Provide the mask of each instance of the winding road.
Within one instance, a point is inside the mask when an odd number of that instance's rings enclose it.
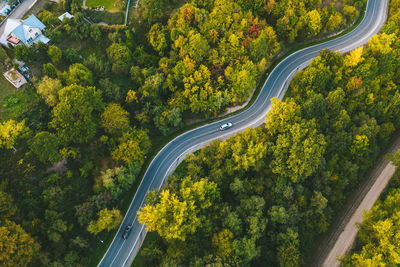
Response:
[[[271,98],[275,97],[282,99],[291,79],[296,72],[306,67],[312,59],[318,56],[321,50],[328,49],[345,53],[365,44],[374,35],[378,32],[385,22],[389,0],[369,0],[366,9],[363,20],[353,31],[336,39],[297,51],[280,62],[269,75],[259,95],[253,104],[247,109],[232,117],[191,130],[177,137],[167,144],[156,156],[150,164],[133,199],[121,225],[109,248],[98,265],[102,267],[119,266],[130,266],[139,250],[146,235],[145,226],[139,223],[137,219],[137,211],[144,205],[147,192],[154,189],[159,190],[165,182],[167,178],[184,158],[186,154],[193,152],[205,146],[211,141],[218,138],[225,138],[240,132],[249,127],[257,127],[264,122],[265,116],[271,107]],[[129,237],[125,241],[121,236],[127,224],[134,224]],[[219,125],[230,122],[235,126],[225,131],[218,131]]]

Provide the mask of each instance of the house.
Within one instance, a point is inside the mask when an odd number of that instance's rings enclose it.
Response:
[[[74,16],[68,12],[65,12],[65,13],[59,16],[58,18],[61,22],[65,19],[63,18],[68,18],[66,19],[71,20]]]
[[[3,35],[0,38],[0,43],[4,46],[13,45],[11,46],[20,45],[24,45],[29,47],[33,44],[40,42],[47,44],[50,40],[43,33],[46,26],[37,18],[33,15],[30,15],[27,19],[23,20],[11,19],[12,18],[7,19]]]

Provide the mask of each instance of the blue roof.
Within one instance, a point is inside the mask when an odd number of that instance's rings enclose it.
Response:
[[[41,30],[45,29],[46,26],[35,16],[32,14],[26,19],[22,21],[22,23],[28,26],[35,28],[39,28]]]
[[[13,32],[16,36],[19,39],[24,43],[26,43],[26,40],[24,30],[22,25],[20,25],[16,27],[13,31]]]

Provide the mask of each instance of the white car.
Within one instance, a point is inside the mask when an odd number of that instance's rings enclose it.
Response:
[[[234,125],[230,122],[229,122],[227,123],[226,123],[220,126],[219,130],[221,131],[226,130],[232,127]]]

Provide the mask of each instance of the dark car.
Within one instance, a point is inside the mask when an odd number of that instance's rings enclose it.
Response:
[[[122,236],[122,237],[125,241],[129,235],[130,232],[132,228],[132,225],[127,225]]]

